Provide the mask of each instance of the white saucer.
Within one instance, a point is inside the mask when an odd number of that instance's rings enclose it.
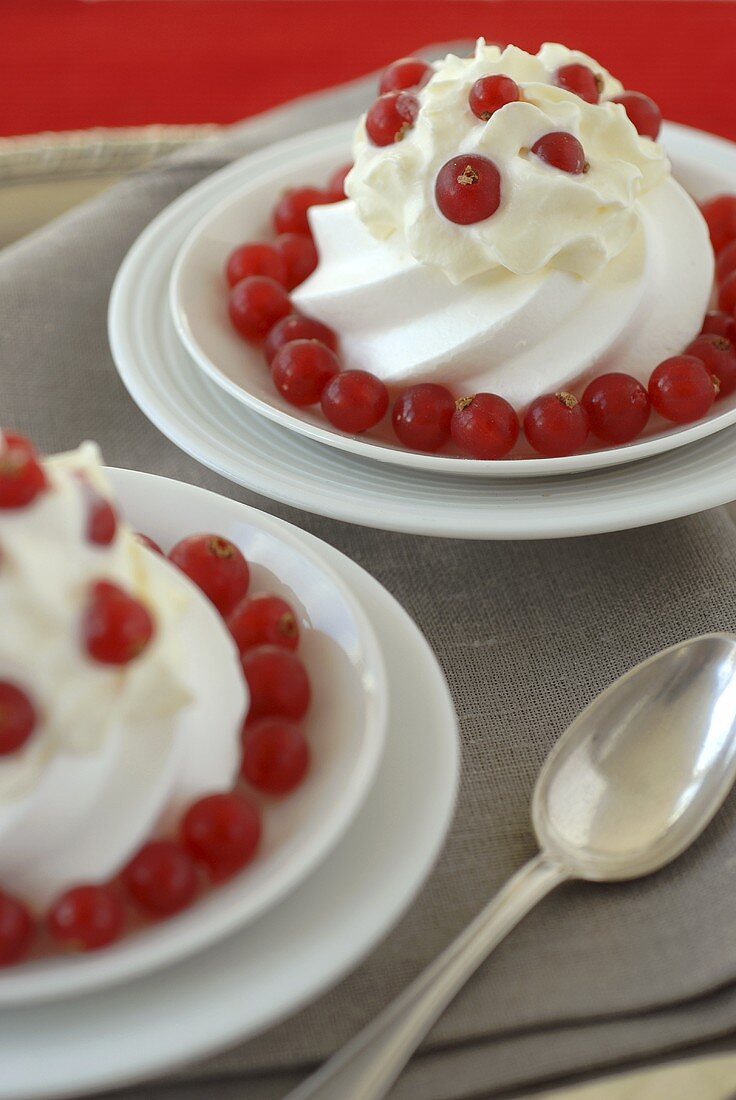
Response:
[[[223,390],[245,406],[306,437],[365,458],[423,471],[470,477],[526,478],[583,472],[631,462],[689,444],[736,422],[736,393],[716,403],[708,416],[689,426],[672,426],[654,415],[643,436],[627,445],[601,449],[561,458],[522,457],[498,461],[471,460],[458,455],[421,454],[396,445],[389,427],[382,426],[381,435],[349,436],[332,429],[318,407],[298,410],[279,395],[265,366],[262,351],[244,342],[229,323],[224,265],[230,251],[245,240],[270,240],[273,234],[269,224],[274,195],[287,186],[324,182],[335,168],[349,160],[353,123],[344,123],[301,136],[273,145],[268,163],[253,155],[241,159],[226,198],[215,205],[195,226],[182,245],[171,271],[170,306],[177,332],[194,362]],[[710,194],[714,184],[707,164],[697,166],[697,194]],[[673,172],[679,176],[678,141],[668,127],[664,138],[673,157]],[[210,178],[213,198],[219,191],[215,177]],[[686,161],[684,171],[691,186],[693,178]],[[731,150],[736,173],[736,150]]]
[[[186,236],[213,204],[229,195],[242,170],[237,162],[190,190],[155,219],[131,249],[118,274],[110,301],[109,334],[117,368],[132,397],[158,428],[187,453],[237,483],[288,504],[359,524],[414,533],[466,538],[521,539],[584,535],[641,526],[707,509],[736,499],[736,428],[731,427],[689,445],[639,462],[570,476],[529,479],[464,479],[395,467],[367,460],[309,440],[242,406],[205,377],[180,344],[168,308],[168,284],[175,257]],[[736,146],[710,135],[669,124],[665,141],[678,163],[678,174],[685,187],[702,198],[703,165],[707,166],[709,191],[736,189]],[[252,170],[271,165],[272,147],[248,159]],[[318,132],[305,138],[320,147],[323,136]]]
[[[185,485],[130,472],[112,472],[122,512],[137,529],[153,536],[166,550],[184,535],[207,530],[230,537],[243,551],[251,566],[251,593],[271,592],[285,597],[295,609],[303,629],[299,651],[310,674],[314,698],[304,728],[312,750],[312,766],[304,783],[289,798],[263,800],[263,838],[257,859],[238,876],[202,897],[195,905],[168,921],[155,923],[101,952],[44,958],[0,971],[0,1008],[65,997],[127,981],[188,956],[250,922],[287,896],[318,864],[341,838],[365,799],[376,772],[383,747],[387,710],[386,673],[379,643],[364,612],[338,574],[294,532],[260,512]],[[206,628],[215,616],[203,599],[201,611],[186,632],[198,629],[213,655],[198,653],[198,681],[209,679],[210,695],[223,687],[211,663],[225,656],[235,665],[233,647],[221,626],[215,647]],[[235,718],[230,707],[194,713],[202,733],[202,722],[238,721],[243,689],[238,690]],[[153,564],[163,570],[174,568],[156,557]]]
[[[0,1100],[33,1100],[82,1094],[126,1084],[199,1058],[260,1031],[303,1006],[356,965],[387,932],[410,903],[438,855],[452,816],[458,777],[458,742],[453,706],[441,671],[426,641],[399,605],[374,579],[334,549],[288,525],[206,491],[148,475],[113,470],[109,473],[130,521],[167,541],[179,529],[178,508],[234,535],[257,519],[274,535],[325,562],[354,594],[379,638],[387,666],[389,718],[385,750],[374,783],[358,815],[330,856],[280,905],[220,943],[166,970],[104,991],[63,1002],[0,1011]],[[154,500],[169,502],[166,510],[155,514]]]

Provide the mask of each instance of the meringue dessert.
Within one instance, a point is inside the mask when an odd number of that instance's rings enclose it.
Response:
[[[535,56],[511,45],[503,49],[479,40],[472,58],[451,55],[431,66],[424,83],[382,96],[359,124],[354,137],[354,166],[346,178],[346,201],[310,207],[308,218],[320,258],[316,270],[291,294],[296,309],[339,333],[343,367],[370,372],[391,387],[438,381],[461,393],[489,392],[507,400],[519,413],[541,394],[568,389],[602,372],[624,372],[646,385],[654,365],[679,353],[699,332],[712,290],[714,261],[707,226],[696,204],[673,178],[665,151],[653,136],[638,132],[627,111],[623,86],[592,58],[558,44],[545,44]],[[487,77],[495,100],[485,111],[481,95]],[[582,76],[594,81],[592,91],[575,83]]]
[[[0,502],[0,616],[0,683],[5,710],[0,747],[0,885],[38,913],[61,893],[78,884],[108,882],[118,874],[145,840],[164,834],[196,798],[232,788],[240,766],[240,728],[248,699],[234,643],[213,607],[179,570],[150,549],[116,516],[96,445],[85,443],[76,451],[37,462],[24,439],[0,435],[4,495]]]

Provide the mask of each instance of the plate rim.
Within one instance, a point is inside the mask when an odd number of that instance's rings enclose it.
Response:
[[[426,454],[384,444],[361,435],[356,436],[318,425],[261,398],[227,376],[208,354],[196,336],[182,302],[182,283],[194,259],[200,240],[225,212],[243,203],[254,181],[243,180],[205,212],[187,232],[177,251],[168,280],[168,306],[175,331],[192,361],[214,383],[237,402],[289,430],[321,444],[381,463],[456,477],[526,479],[587,472],[635,462],[688,445],[736,423],[736,404],[689,425],[674,425],[649,437],[617,446],[561,457],[490,460],[469,459],[461,456]],[[290,162],[309,161],[310,157],[322,152],[324,144],[337,142],[352,133],[354,122],[346,121],[287,138],[269,147],[272,156],[288,158]],[[260,186],[278,171],[278,164],[261,163],[254,180]],[[235,162],[242,172],[247,170],[258,154],[247,154]],[[665,123],[664,133],[665,145],[668,133],[677,128],[676,124]],[[323,136],[316,150],[313,141],[319,134]]]

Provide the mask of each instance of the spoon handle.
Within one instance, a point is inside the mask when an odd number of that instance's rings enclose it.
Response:
[[[451,1001],[492,950],[546,894],[572,875],[541,852],[518,871],[456,939],[378,1016],[317,1071],[290,1093],[286,1100],[378,1100],[384,1096],[424,1037]]]

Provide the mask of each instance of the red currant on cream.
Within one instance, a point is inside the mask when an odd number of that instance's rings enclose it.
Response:
[[[622,444],[630,441],[637,437],[646,425],[650,412],[649,398],[646,389],[633,377],[624,373],[612,372],[599,376],[590,382],[582,396],[582,404],[588,416],[591,431],[599,439],[607,443]]]
[[[290,233],[297,233],[311,235],[307,214],[308,209],[313,206],[329,203],[331,200],[327,192],[313,187],[303,187],[287,191],[280,199],[273,211],[273,224],[277,234]]]
[[[322,409],[328,421],[339,430],[352,434],[360,434],[373,427],[381,421],[387,411],[389,400],[388,390],[382,381],[368,372],[357,370],[340,372],[330,380],[322,393],[321,402]]]
[[[524,429],[526,437],[533,449],[547,457],[561,457],[571,455],[581,450],[589,434],[589,425],[587,413],[581,403],[570,393],[563,391],[553,394],[543,395],[534,400],[529,407],[524,418]]]
[[[700,419],[710,410],[716,396],[717,384],[703,362],[691,355],[679,355],[665,360],[656,367],[649,380],[649,395],[652,406],[663,418],[678,423],[687,423]]]
[[[123,932],[124,912],[122,904],[115,890],[110,885],[83,885],[69,890],[56,900],[49,912],[47,920],[49,932],[56,941],[70,948],[87,951],[103,948],[116,941]]]
[[[192,805],[185,815],[181,827],[181,839],[185,848],[196,861],[204,864],[214,881],[222,881],[232,876],[248,864],[256,854],[261,835],[261,821],[258,809],[242,795],[237,793],[221,793],[204,797]]]
[[[286,601],[276,596],[265,595],[244,600],[236,606],[227,619],[227,625],[241,654],[255,647],[263,645],[274,645],[292,651],[297,649],[299,641],[299,626],[294,612]]]
[[[179,541],[170,552],[169,557],[205,594],[222,615],[227,615],[246,594],[250,580],[250,573],[246,559],[232,541],[214,534],[200,534],[190,536]]]
[[[709,229],[712,246],[717,253],[736,238],[736,195],[722,194],[707,201],[701,205],[701,211]]]
[[[333,351],[322,343],[313,339],[297,339],[283,345],[277,352],[271,364],[272,377],[277,390],[286,401],[298,407],[305,407],[318,402],[327,383],[340,369],[338,360]]]
[[[37,723],[37,716],[35,708],[28,694],[15,684],[7,681],[0,681],[0,758],[20,750],[31,736]]]
[[[718,379],[719,387],[719,396],[728,396],[736,390],[736,349],[730,340],[716,334],[701,334],[685,348],[683,354],[701,360],[710,373]]]
[[[276,322],[292,311],[291,303],[285,288],[274,280],[265,276],[254,275],[244,279],[233,287],[230,292],[228,306],[231,322],[240,335],[250,342],[261,342]]]
[[[13,965],[23,960],[27,955],[30,948],[34,930],[33,920],[26,906],[12,895],[0,891],[0,967]]]
[[[153,620],[145,605],[111,582],[100,581],[92,585],[87,605],[82,615],[82,636],[87,653],[94,660],[102,664],[117,665],[128,664],[142,653],[151,641],[155,631]]]
[[[318,321],[298,314],[289,314],[274,325],[265,340],[263,349],[266,360],[270,365],[279,350],[286,344],[296,340],[316,340],[328,347],[331,351],[336,352],[338,344],[337,337],[332,329]]]
[[[305,738],[298,726],[281,718],[264,718],[246,727],[243,735],[242,777],[255,788],[269,795],[280,796],[290,793],[301,783],[309,768],[310,756],[309,748]]]
[[[712,334],[724,337],[736,345],[736,321],[733,316],[722,311],[717,310],[706,313],[701,331],[701,334]]]
[[[445,387],[432,383],[422,383],[406,389],[394,403],[392,414],[393,429],[398,439],[405,446],[416,451],[435,452],[447,443],[450,437],[451,420],[455,410],[455,401],[452,395]]]
[[[174,840],[156,840],[145,844],[129,863],[123,874],[123,881],[130,896],[145,912],[155,917],[167,917],[186,908],[194,899],[197,893],[197,878],[195,866],[188,852]]]
[[[161,547],[152,539],[148,536],[137,531],[136,537],[139,542],[149,550],[161,556],[165,556]]]
[[[719,309],[727,313],[734,313],[736,310],[736,271],[727,276],[721,284],[718,294],[718,305]]]
[[[420,58],[412,57],[406,57],[393,62],[382,74],[379,85],[379,95],[422,86],[429,80],[432,74],[432,67]]]
[[[0,510],[23,507],[31,503],[47,486],[46,477],[32,445],[27,439],[15,433],[5,432],[0,435]]]
[[[451,422],[451,434],[454,441],[461,450],[477,459],[493,460],[502,458],[512,450],[519,436],[519,422],[514,409],[506,400],[497,395],[486,393],[479,393],[473,396],[457,399]]]
[[[285,286],[287,285],[287,273],[285,260],[272,245],[254,242],[243,244],[230,253],[226,266],[226,276],[228,284],[232,287],[245,278],[252,276],[265,276],[272,279]]]
[[[572,63],[559,68],[554,76],[558,86],[578,96],[585,101],[592,104],[598,104],[603,85],[603,81],[599,74],[594,73],[588,66],[578,63]]]
[[[552,167],[570,174],[581,174],[586,172],[588,168],[583,147],[577,138],[572,134],[560,131],[548,133],[536,141],[531,148],[531,152]]]
[[[306,714],[311,700],[311,690],[309,680],[303,664],[295,654],[279,646],[263,645],[245,652],[242,657],[242,666],[250,693],[249,722],[263,717],[276,715],[298,721]]]
[[[486,121],[499,109],[509,103],[515,102],[520,99],[520,90],[515,81],[509,77],[499,74],[479,78],[473,85],[469,94],[469,105],[474,115],[480,119]]]
[[[85,537],[88,542],[95,545],[108,546],[113,542],[117,531],[117,519],[116,514],[111,504],[84,476],[80,476],[80,483],[86,509],[86,524]]]
[[[411,92],[395,91],[380,96],[368,110],[365,121],[366,132],[371,142],[375,145],[381,147],[390,145],[401,140],[407,131],[413,127],[419,110],[419,102]]]
[[[347,197],[345,190],[345,181],[347,176],[352,169],[353,164],[351,163],[343,166],[335,171],[328,181],[327,191],[333,202],[343,201]]]
[[[655,102],[646,95],[636,92],[625,92],[620,95],[612,98],[611,102],[617,103],[623,106],[629,119],[639,134],[656,140],[660,130],[662,119],[661,111]]]
[[[450,221],[457,224],[472,224],[486,219],[495,213],[501,202],[501,176],[494,162],[480,154],[466,154],[451,158],[439,171],[435,184],[435,199],[440,212]]]
[[[316,269],[318,262],[318,254],[311,236],[291,232],[282,234],[276,238],[273,247],[284,261],[286,272],[284,284],[289,291],[299,285]]]

